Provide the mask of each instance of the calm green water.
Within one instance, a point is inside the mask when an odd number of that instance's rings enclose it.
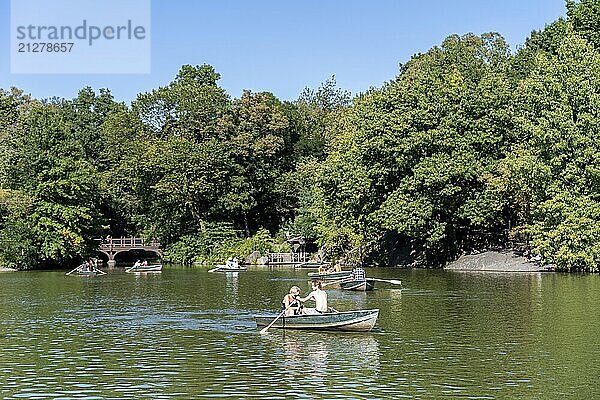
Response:
[[[9,273],[0,274],[0,398],[84,398],[88,399],[253,397],[258,398],[416,398],[547,399],[568,398],[585,399],[600,398],[597,382],[600,369],[600,276],[476,274],[438,271],[367,270],[370,276],[403,279],[405,290],[381,283],[374,293],[356,293],[328,290],[331,305],[339,310],[378,307],[381,311],[375,330],[370,333],[323,333],[270,331],[267,335],[259,335],[251,315],[275,309],[291,285],[297,284],[307,291],[306,270],[279,269],[255,269],[239,274],[209,274],[205,270],[172,267],[159,274],[131,275],[117,269],[98,277],[64,276],[64,271]]]

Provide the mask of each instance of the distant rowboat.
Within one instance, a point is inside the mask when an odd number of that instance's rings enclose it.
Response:
[[[372,330],[378,317],[379,309],[363,310],[341,312],[332,312],[320,314],[298,315],[281,317],[271,326],[272,328],[287,329],[318,330],[351,331],[360,331],[364,332]],[[270,314],[268,315],[254,315],[257,327],[267,326],[272,323],[278,314]]]
[[[308,273],[308,276],[313,279],[323,280],[325,281],[334,280],[338,280],[350,277],[352,273],[351,271],[339,271],[341,272],[319,273],[315,272],[313,273]]]
[[[318,261],[310,261],[295,266],[295,268],[315,269],[318,268],[322,266],[326,266],[330,265],[330,262]]]
[[[146,272],[160,272],[162,269],[162,265],[158,264],[157,265],[139,266],[134,266],[126,270],[125,272],[129,273]]]
[[[360,291],[373,291],[375,284],[375,280],[367,278],[366,280],[356,281],[353,280],[340,282],[340,287],[345,290]]]
[[[95,270],[89,271],[85,271],[81,270],[75,271],[74,275],[89,276],[100,275],[105,274],[104,272],[96,269]]]
[[[216,267],[208,271],[209,272],[238,272],[247,271],[247,267],[237,267],[222,265],[217,265]]]
[[[94,266],[92,267],[88,266],[87,264],[84,264],[65,274],[67,275],[76,274],[74,275],[87,276],[103,275],[107,273],[103,271],[102,271]]]

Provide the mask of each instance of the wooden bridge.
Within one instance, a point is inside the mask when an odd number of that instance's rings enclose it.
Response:
[[[124,237],[116,238],[108,237],[104,239],[99,239],[101,243],[100,244],[99,251],[108,256],[108,266],[111,267],[115,265],[115,256],[119,253],[134,250],[141,250],[156,253],[160,258],[162,255],[161,244],[155,240],[150,240],[142,238],[132,237]]]

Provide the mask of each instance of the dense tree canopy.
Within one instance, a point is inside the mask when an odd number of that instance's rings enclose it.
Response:
[[[499,33],[454,35],[402,65],[396,78],[353,98],[330,78],[317,89],[306,89],[296,101],[280,101],[272,93],[244,91],[239,98],[231,98],[219,84],[220,75],[209,65],[183,66],[172,82],[137,97],[130,106],[115,101],[109,91],[84,88],[75,99],[35,100],[18,89],[0,90],[0,264],[26,268],[76,261],[93,254],[97,236],[134,234],[160,239],[167,247],[167,255],[176,262],[209,261],[225,255],[244,256],[254,250],[265,252],[290,235],[303,235],[317,240],[329,257],[391,265],[439,266],[463,253],[495,246],[517,248],[561,269],[597,271],[600,260],[600,82],[600,0],[566,0],[567,16],[533,33],[514,54]]]

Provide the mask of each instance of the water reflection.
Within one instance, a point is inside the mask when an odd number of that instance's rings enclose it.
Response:
[[[233,302],[237,305],[238,295],[238,284],[239,272],[225,272],[226,282],[226,296],[228,300]]]
[[[369,333],[345,333],[298,331],[285,330],[270,336],[271,340],[283,348],[283,369],[287,371],[303,371],[313,380],[318,381],[326,377],[335,378],[341,372],[347,373],[351,371],[368,371],[373,377],[377,376],[380,367],[379,354],[379,345],[374,335]]]
[[[600,276],[524,275],[514,276],[453,274],[440,271],[391,271],[387,273],[408,283],[409,290],[381,287],[367,294],[328,290],[331,305],[338,309],[377,308],[381,310],[375,331],[367,334],[270,330],[267,335],[259,335],[251,314],[275,309],[293,281],[306,282],[305,271],[265,269],[230,275],[181,268],[169,269],[155,276],[134,276],[114,270],[99,279],[72,279],[61,272],[37,272],[0,275],[0,339],[0,398],[216,398],[400,398],[553,398],[600,398],[600,389],[591,384],[599,373],[600,345],[599,334]],[[376,274],[385,278],[386,270]]]

